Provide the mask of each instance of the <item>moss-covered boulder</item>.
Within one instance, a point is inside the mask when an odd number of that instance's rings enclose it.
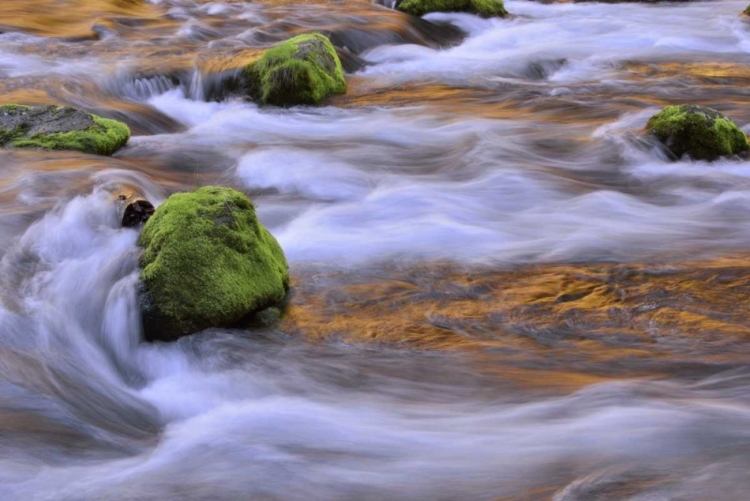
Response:
[[[502,0],[403,0],[397,4],[397,9],[402,12],[416,16],[422,16],[429,13],[436,12],[464,12],[474,14],[485,18],[494,17],[504,17],[508,15]]]
[[[697,160],[715,160],[721,157],[742,154],[750,150],[747,135],[733,122],[717,111],[707,107],[688,105],[668,106],[649,120],[646,127],[647,131],[655,136],[678,158],[686,155]]]
[[[742,13],[742,15],[746,16],[750,16],[750,5],[748,5]]]
[[[346,92],[347,86],[340,59],[329,39],[320,34],[305,34],[290,39],[266,51],[260,59],[245,68],[243,74],[251,98],[261,103],[279,106],[308,105],[318,104],[323,98],[332,94],[341,94]]]
[[[73,150],[102,155],[111,155],[126,144],[130,136],[130,130],[126,125],[115,120],[107,119],[69,107],[45,106],[29,106],[9,104],[0,106],[0,147],[11,148],[30,148],[50,150]]]
[[[252,314],[278,304],[284,299],[289,285],[289,278],[286,259],[277,241],[258,221],[253,204],[247,196],[232,189],[217,187],[204,187],[194,192],[174,194],[158,208],[145,225],[137,243],[144,249],[140,260],[142,285],[141,293],[144,333],[147,340],[170,340],[211,327],[231,327],[246,319],[251,320]]]

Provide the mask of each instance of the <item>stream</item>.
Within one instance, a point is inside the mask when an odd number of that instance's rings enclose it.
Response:
[[[363,0],[332,2],[153,0],[0,1],[0,94],[4,103],[71,105],[126,122],[134,133],[127,146],[110,159],[71,151],[0,151],[0,501],[296,501],[510,501],[738,501],[750,488],[750,160],[672,161],[657,142],[641,133],[649,117],[668,104],[699,104],[716,108],[750,133],[750,22],[738,16],[747,5],[735,0],[653,3],[547,3],[507,0],[508,19],[484,19],[466,14],[431,14],[420,20]],[[252,197],[261,220],[280,242],[290,263],[292,286],[288,311],[277,326],[252,330],[214,329],[170,343],[143,343],[138,299],[138,229],[121,228],[115,200],[122,193],[138,193],[158,205],[172,193],[210,184],[235,187]],[[343,55],[350,90],[318,107],[262,108],[226,91],[242,66],[273,44],[309,30],[327,34]]]

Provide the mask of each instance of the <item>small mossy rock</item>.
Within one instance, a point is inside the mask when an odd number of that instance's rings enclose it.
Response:
[[[347,86],[340,59],[328,38],[320,34],[303,34],[288,40],[266,51],[259,60],[247,66],[243,72],[250,97],[261,103],[279,106],[312,105],[319,103],[325,97],[334,94],[342,94],[346,92]]]
[[[647,131],[655,136],[678,158],[688,154],[692,159],[713,161],[723,156],[730,156],[744,153],[750,150],[747,135],[733,122],[717,111],[707,107],[688,105],[668,106],[649,120],[646,127]]]
[[[11,148],[32,148],[50,150],[73,150],[102,155],[111,155],[127,143],[131,132],[127,126],[119,121],[103,118],[69,107],[45,106],[29,106],[10,104],[0,106],[0,147]]]
[[[504,17],[508,15],[507,11],[502,0],[402,0],[397,6],[398,10],[405,13],[420,17],[426,14],[434,12],[464,12],[477,15],[485,18],[494,17]]]
[[[232,327],[254,313],[276,305],[284,299],[289,286],[288,266],[281,247],[271,234],[258,221],[253,204],[247,196],[233,189],[217,187],[204,187],[194,192],[173,194],[159,207],[145,225],[137,243],[144,249],[141,258],[141,307],[146,340],[172,340],[211,327]]]

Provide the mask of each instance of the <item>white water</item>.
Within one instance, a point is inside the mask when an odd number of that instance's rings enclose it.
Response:
[[[430,14],[427,19],[452,22],[471,34],[470,38],[458,47],[440,51],[414,45],[383,46],[374,48],[363,56],[376,64],[363,72],[377,81],[383,80],[390,84],[416,79],[465,84],[466,80],[481,85],[496,82],[528,79],[528,63],[550,63],[565,61],[561,68],[551,71],[547,80],[556,87],[589,82],[616,85],[623,75],[617,66],[628,61],[695,61],[707,56],[718,57],[750,54],[750,35],[746,21],[738,16],[742,4],[735,1],[710,1],[687,4],[677,3],[646,5],[636,3],[608,4],[584,3],[548,4],[512,0],[506,3],[508,10],[516,16],[512,19],[483,19],[463,14]]]
[[[180,145],[216,149],[238,162],[233,181],[251,192],[275,192],[283,196],[256,196],[261,215],[275,232],[291,261],[357,262],[395,255],[498,262],[610,259],[627,260],[668,255],[689,255],[745,249],[750,243],[750,162],[733,160],[714,162],[670,162],[654,144],[638,142],[637,135],[657,108],[649,108],[602,127],[566,125],[563,131],[553,124],[527,120],[493,120],[437,114],[425,108],[350,110],[333,109],[280,111],[259,109],[253,105],[188,102],[178,89],[151,100],[156,107],[193,128],[169,139]],[[559,142],[571,142],[564,155],[550,156],[536,150],[536,143],[554,130]],[[135,141],[145,147],[162,140],[158,136]]]
[[[66,197],[31,225],[12,211],[0,213],[0,230],[8,226],[0,272],[0,500],[383,500],[525,499],[534,489],[562,485],[554,500],[742,500],[750,486],[750,385],[746,368],[683,380],[626,381],[593,385],[571,394],[553,397],[521,391],[504,381],[483,379],[462,356],[398,351],[332,344],[313,346],[272,333],[211,332],[169,345],[142,345],[136,301],[136,231],[119,228],[112,196],[120,185],[135,186],[157,204],[168,194],[146,175],[107,168],[92,176],[93,189],[76,197]],[[429,107],[271,110],[240,102],[210,103],[186,99],[179,88],[156,96],[151,88],[130,93],[189,127],[184,133],[134,138],[122,155],[170,149],[226,156],[234,165],[221,178],[254,194],[261,216],[284,246],[294,269],[310,262],[361,267],[393,258],[515,263],[533,261],[663,258],[745,250],[750,242],[750,162],[671,162],[652,144],[638,139],[638,131],[657,107],[624,114],[604,126],[546,121],[532,115],[502,121],[452,114]],[[521,82],[549,97],[565,92],[585,102],[586,84],[627,87],[618,64],[631,59],[688,59],[696,55],[732,60],[746,57],[748,30],[735,15],[745,7],[739,2],[709,2],[660,6],[575,4],[546,5],[510,1],[516,20],[486,21],[467,16],[433,16],[456,22],[472,34],[462,45],[444,52],[413,46],[375,48],[365,55],[373,64],[361,74],[373,87],[421,79],[480,87]],[[92,69],[17,57],[0,55],[0,71],[11,77]],[[21,156],[16,176],[17,203],[32,213],[50,202],[35,191],[50,178],[24,169]],[[543,82],[528,76],[530,65],[557,60]],[[623,480],[634,489],[633,495],[615,491]],[[54,179],[62,185],[73,182],[63,170]],[[206,10],[212,16],[227,8],[215,3]]]

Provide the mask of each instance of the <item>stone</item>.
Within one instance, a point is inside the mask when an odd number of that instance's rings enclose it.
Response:
[[[721,157],[744,154],[750,150],[747,135],[733,122],[716,110],[702,106],[686,105],[679,106],[668,106],[651,118],[646,125],[646,130],[662,142],[677,159],[686,155],[693,159],[713,161]]]
[[[397,4],[397,10],[409,14],[420,17],[426,14],[437,12],[463,12],[477,15],[484,18],[495,17],[504,17],[508,15],[507,11],[502,0],[403,0]]]
[[[107,119],[70,107],[44,106],[29,106],[10,104],[0,106],[0,147],[11,148],[27,148],[49,150],[73,150],[102,155],[111,155],[126,144],[130,136],[130,130],[126,125],[115,120]]]
[[[289,286],[288,266],[283,251],[275,239],[258,220],[253,204],[247,196],[233,189],[209,186],[190,193],[175,193],[157,209],[145,225],[138,241],[143,250],[141,258],[141,304],[145,339],[168,341],[212,327],[231,327],[249,319],[252,315],[282,303]]]
[[[328,38],[320,34],[305,34],[290,39],[266,51],[259,60],[247,66],[244,70],[243,75],[250,97],[259,103],[285,107],[297,105],[315,105],[329,95],[346,93],[347,87],[340,59]]]

